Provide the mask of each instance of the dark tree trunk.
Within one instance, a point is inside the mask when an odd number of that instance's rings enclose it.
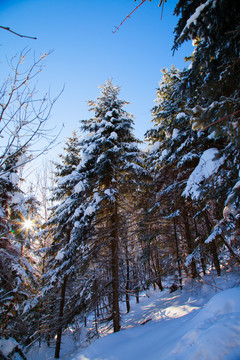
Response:
[[[202,242],[200,238],[201,238],[199,233],[198,230],[197,224],[195,218],[194,219],[194,224],[196,237],[199,238],[200,242],[200,259],[201,261],[203,274],[206,275],[206,267],[205,260],[203,252],[203,246]]]
[[[138,270],[134,269],[133,268],[133,273],[134,285],[136,301],[136,303],[139,303],[139,291],[138,276]]]
[[[130,278],[129,261],[128,252],[128,248],[127,243],[125,249],[126,260],[127,274],[125,290],[126,290],[126,303],[127,313],[131,312],[130,311],[130,299],[129,295],[130,285]]]
[[[58,322],[59,320],[59,327],[57,333],[56,345],[55,350],[55,358],[59,358],[60,354],[61,341],[62,333],[62,321],[63,317],[65,300],[66,286],[67,280],[67,276],[65,276],[64,279],[61,289],[61,295],[60,304]]]
[[[184,204],[183,209],[183,217],[185,232],[185,236],[187,244],[188,252],[189,255],[193,253],[194,247],[193,249],[193,244],[191,235],[189,222],[188,219],[188,213],[186,208]],[[190,266],[191,268],[191,276],[192,278],[196,278],[198,274],[197,273],[196,264],[194,259],[193,259]]]
[[[240,259],[239,255],[234,252],[232,248],[224,238],[223,236],[220,236],[220,238],[228,249],[230,253],[239,265],[240,265]]]
[[[156,247],[155,247],[152,254],[153,267],[155,275],[154,273],[154,276],[155,278],[153,286],[154,285],[156,284],[160,290],[161,291],[163,291],[163,288],[161,276],[161,269],[159,259],[158,257],[158,253]]]
[[[119,268],[118,259],[119,253],[118,230],[118,220],[117,205],[115,204],[114,206],[111,224],[112,228],[111,235],[111,253],[112,259],[111,263],[112,273],[112,293],[113,299],[112,308],[113,324],[114,332],[118,332],[120,329],[120,321],[119,298]]]
[[[218,275],[219,277],[221,274],[221,270],[219,261],[218,256],[216,243],[215,238],[214,240],[210,242],[209,247],[210,245],[210,251],[212,255],[213,259],[213,262]],[[204,216],[207,229],[209,236],[211,233],[211,227],[209,219],[206,212],[204,212]]]
[[[178,238],[177,233],[176,220],[174,216],[173,218],[173,222],[174,234],[176,250],[177,262],[178,267],[179,281],[180,288],[182,291],[182,272],[180,259],[179,246]]]
[[[139,291],[137,288],[136,293],[136,303],[139,303]]]

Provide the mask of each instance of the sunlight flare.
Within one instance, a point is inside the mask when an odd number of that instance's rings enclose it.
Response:
[[[33,221],[29,218],[24,220],[23,228],[27,230],[32,230],[34,225]]]

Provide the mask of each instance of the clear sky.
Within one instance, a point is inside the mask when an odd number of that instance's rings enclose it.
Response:
[[[162,11],[158,6],[159,0],[147,1],[124,23],[116,34],[112,32],[122,21],[141,1],[125,0],[0,0],[0,25],[9,27],[13,30],[22,34],[37,36],[37,41],[18,37],[0,28],[0,55],[1,79],[6,70],[4,66],[6,55],[9,59],[24,48],[29,47],[37,58],[45,52],[53,51],[46,61],[45,67],[39,78],[39,90],[51,90],[53,96],[57,95],[65,84],[65,89],[55,106],[52,112],[50,124],[59,128],[63,122],[65,126],[59,140],[63,141],[66,137],[71,136],[73,130],[79,128],[79,120],[93,116],[88,110],[87,100],[95,100],[100,93],[98,86],[104,84],[107,79],[111,78],[113,82],[121,87],[120,98],[131,103],[126,109],[135,116],[135,134],[138,138],[143,139],[144,134],[151,126],[151,109],[154,105],[155,93],[161,78],[161,68],[169,67],[174,63],[179,69],[189,65],[184,62],[184,56],[190,55],[192,51],[191,44],[184,45],[173,57],[171,49],[173,45],[173,31],[177,21],[177,17],[172,15],[176,0],[168,0],[164,6],[162,20],[161,15]]]

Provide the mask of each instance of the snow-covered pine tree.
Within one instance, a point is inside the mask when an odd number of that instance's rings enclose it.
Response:
[[[43,315],[41,320],[40,331],[40,336],[47,338],[52,338],[57,332],[56,353],[56,357],[59,357],[61,338],[63,326],[63,314],[65,303],[66,290],[72,291],[72,284],[69,284],[68,277],[66,274],[66,267],[61,268],[61,262],[62,258],[60,254],[64,252],[65,247],[68,245],[70,238],[70,232],[73,225],[69,221],[69,217],[65,216],[61,217],[61,210],[65,200],[72,194],[74,185],[69,177],[75,170],[80,161],[80,146],[79,148],[77,133],[73,130],[73,136],[67,139],[64,149],[66,154],[60,154],[61,163],[55,164],[56,169],[55,173],[56,179],[56,185],[52,190],[52,200],[55,204],[52,209],[52,214],[43,231],[44,235],[48,232],[48,237],[52,238],[51,243],[42,260],[43,265],[42,282],[42,294],[40,301],[36,301],[37,306],[41,305],[41,311]],[[54,285],[57,281],[57,286]]]
[[[232,243],[239,243],[238,236],[240,209],[239,180],[240,163],[239,142],[239,127],[240,105],[239,101],[240,67],[239,57],[240,39],[239,23],[240,19],[240,3],[232,0],[187,1],[180,0],[176,6],[175,13],[180,16],[178,24],[175,30],[175,48],[188,39],[194,40],[195,49],[192,59],[192,66],[186,73],[186,79],[184,83],[185,91],[188,97],[188,112],[192,117],[191,121],[195,129],[207,129],[218,144],[215,157],[210,160],[219,164],[216,158],[224,160],[220,166],[216,167],[209,178],[202,181],[202,191],[208,194],[208,199],[216,203],[215,219],[218,223],[215,228],[213,234],[207,241],[211,242],[214,238],[221,238],[226,245],[226,239],[233,239]],[[206,161],[206,155],[202,160]]]
[[[0,294],[0,305],[1,319],[0,324],[1,334],[8,336],[12,336],[18,341],[26,340],[27,336],[27,325],[22,318],[22,314],[24,303],[28,298],[32,296],[36,287],[36,274],[31,264],[31,260],[28,255],[29,242],[28,231],[26,224],[28,217],[24,196],[19,186],[18,164],[21,162],[22,155],[19,151],[19,154],[12,156],[9,154],[8,159],[0,169],[0,264],[0,283],[1,287]]]
[[[138,143],[133,134],[133,119],[122,107],[127,103],[118,99],[119,88],[108,81],[102,88],[101,97],[97,98],[96,102],[89,102],[90,107],[95,113],[95,117],[88,120],[82,121],[82,129],[85,133],[80,140],[81,158],[77,167],[72,166],[72,173],[64,166],[64,176],[59,178],[57,194],[61,200],[49,222],[53,227],[53,245],[48,253],[49,258],[48,265],[50,269],[43,277],[44,286],[35,303],[39,303],[41,299],[49,297],[49,302],[53,301],[46,312],[46,322],[48,317],[58,320],[59,326],[64,327],[68,325],[76,315],[86,314],[108,301],[107,307],[116,332],[120,329],[119,295],[119,246],[121,238],[121,228],[126,197],[135,196],[140,190],[141,177],[144,172],[142,164],[141,154],[138,148]],[[61,307],[65,301],[64,311],[54,314],[55,300],[60,301]],[[54,295],[56,290],[62,288],[60,298]],[[57,328],[52,327],[52,336],[57,332]],[[59,357],[59,345],[54,356]],[[63,173],[60,165],[58,169],[59,174]],[[102,311],[106,313],[106,306]]]
[[[203,268],[203,255],[207,250],[203,243],[209,234],[207,229],[205,229],[204,221],[199,221],[198,228],[194,214],[199,213],[199,208],[206,209],[204,201],[197,202],[198,198],[192,197],[187,194],[183,195],[183,191],[192,172],[198,163],[202,153],[213,145],[216,146],[215,140],[208,136],[208,131],[203,131],[198,133],[192,129],[190,122],[190,117],[185,110],[187,99],[184,95],[182,88],[182,84],[185,78],[185,72],[181,72],[173,67],[169,70],[163,70],[163,78],[157,91],[157,104],[153,111],[153,120],[155,124],[155,128],[146,134],[151,144],[152,149],[149,154],[149,163],[154,165],[152,170],[153,172],[156,196],[155,205],[151,205],[150,217],[155,216],[162,219],[161,231],[155,226],[155,232],[161,233],[163,238],[165,233],[164,228],[169,230],[171,227],[171,238],[167,232],[167,243],[165,238],[161,243],[168,247],[170,237],[171,239],[171,246],[177,260],[176,264],[180,278],[182,272],[180,262],[185,263],[185,258],[184,253],[188,253],[190,261],[188,261],[191,267],[191,273],[194,278],[197,273],[195,261]],[[220,271],[216,248],[213,242],[209,248],[210,254],[219,273]],[[180,238],[186,239],[184,242],[179,243]],[[200,232],[203,236],[198,236]]]
[[[70,184],[71,180],[67,176],[71,174],[75,170],[78,165],[80,161],[80,151],[81,151],[79,143],[79,137],[76,131],[73,131],[71,137],[67,138],[65,145],[63,149],[65,151],[64,155],[60,153],[59,157],[62,163],[55,164],[56,169],[55,176],[58,180],[57,186],[52,191],[54,201],[61,201],[67,196],[71,195],[72,191]]]
[[[100,285],[104,270],[110,279],[104,282],[106,286],[108,281],[112,288],[102,286],[103,295],[106,296],[106,290],[111,292],[111,313],[109,319],[113,319],[113,327],[115,332],[120,330],[119,291],[119,264],[121,221],[121,213],[124,212],[124,199],[127,195],[138,191],[141,177],[144,172],[137,141],[133,134],[133,118],[122,108],[128,103],[118,99],[120,88],[114,85],[109,80],[102,88],[101,95],[97,100],[89,102],[90,110],[95,111],[95,117],[87,121],[83,121],[82,129],[87,135],[83,141],[82,146],[82,163],[77,169],[87,175],[87,183],[91,190],[86,198],[84,213],[76,227],[76,236],[84,223],[89,222],[93,225],[91,237],[88,235],[87,241],[90,247],[94,261],[96,270],[98,269]],[[75,191],[82,190],[82,186],[86,187],[82,180],[75,186]]]
[[[147,140],[150,142],[150,150],[148,163],[152,165],[155,199],[148,216],[153,216],[162,219],[161,223],[154,230],[155,235],[152,239],[160,241],[159,252],[162,247],[160,258],[167,268],[177,270],[181,282],[181,272],[180,261],[183,262],[183,254],[180,254],[179,233],[178,229],[180,218],[185,219],[185,225],[182,230],[186,244],[186,252],[190,255],[194,249],[192,235],[190,229],[188,211],[188,204],[180,198],[184,182],[189,173],[189,165],[195,164],[198,158],[198,153],[192,150],[192,146],[195,136],[189,123],[189,116],[183,111],[186,100],[183,96],[180,87],[184,74],[174,67],[169,70],[163,69],[163,76],[156,94],[157,95],[156,104],[152,111],[155,127],[146,133]],[[164,248],[171,248],[173,253],[171,257],[176,259],[176,263],[171,263],[170,258],[166,257],[166,252]],[[197,273],[196,266],[194,260],[191,263],[191,273],[194,278]],[[171,229],[171,237],[169,237],[169,229]]]

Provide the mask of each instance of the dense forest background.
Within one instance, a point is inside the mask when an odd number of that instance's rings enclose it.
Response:
[[[148,147],[143,152],[141,143],[133,134],[133,116],[126,111],[127,101],[119,99],[120,88],[109,80],[103,85],[98,99],[89,102],[89,109],[94,112],[94,117],[82,120],[80,129],[73,129],[73,135],[65,141],[64,153],[54,164],[45,168],[38,184],[40,191],[38,199],[34,194],[33,186],[23,192],[23,167],[48,149],[32,150],[38,139],[48,138],[48,148],[54,142],[47,124],[52,107],[57,99],[37,98],[30,84],[42,69],[43,57],[38,60],[26,71],[21,70],[24,52],[12,64],[12,75],[1,85],[0,96],[0,285],[0,331],[3,338],[11,337],[25,347],[37,342],[50,341],[56,337],[55,358],[59,357],[62,331],[75,322],[84,321],[94,314],[96,334],[100,323],[105,322],[117,333],[121,327],[120,301],[126,303],[126,311],[130,312],[130,297],[138,298],[141,291],[150,287],[163,289],[163,279],[168,278],[172,283],[171,290],[183,287],[185,278],[197,278],[213,270],[220,276],[223,269],[239,266],[240,179],[239,126],[240,106],[239,101],[240,59],[240,3],[232,0],[185,1],[179,0],[174,11],[180,17],[175,31],[174,52],[184,42],[190,39],[194,42],[194,53],[187,59],[189,67],[181,71],[173,67],[163,70],[152,114],[153,128],[148,130],[145,137]]]

